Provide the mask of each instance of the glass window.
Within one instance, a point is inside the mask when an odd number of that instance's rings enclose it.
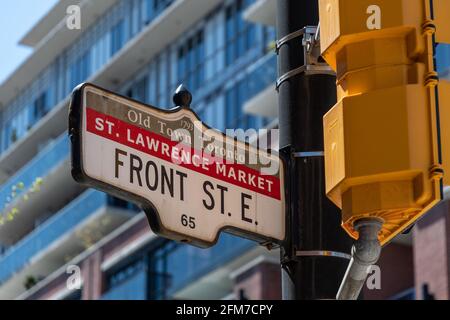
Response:
[[[122,48],[122,47],[124,43],[124,24],[123,20],[119,21],[116,25],[112,27],[111,32],[111,55],[113,55]]]
[[[148,23],[153,19],[154,15],[154,11],[153,0],[147,0],[145,1],[146,5],[146,23]]]
[[[240,255],[247,250],[255,246],[253,242],[222,233],[217,245],[209,249],[202,249],[162,239],[157,243],[152,242],[152,248],[143,255],[139,254],[127,263],[107,272],[105,279],[107,291],[102,299],[122,299],[133,296],[150,299],[168,299],[172,293],[210,271]]]
[[[85,81],[89,78],[90,74],[90,69],[91,71],[90,65],[91,61],[90,56],[90,50],[83,55],[81,63],[81,68],[82,72],[81,73],[80,83]]]
[[[178,49],[178,59],[177,64],[178,68],[178,82],[183,83],[192,91],[194,91],[201,87],[205,79],[205,53],[204,32],[201,30],[181,44]]]
[[[237,0],[227,7],[225,15],[226,19],[225,37],[226,41],[226,64],[229,65],[233,64],[235,60],[244,55],[248,51],[256,45],[256,26],[246,21],[243,17],[243,13],[246,8],[252,1]]]
[[[167,257],[166,263],[167,267],[165,274],[170,274],[170,288],[169,293],[181,288],[185,285],[206,274],[212,270],[225,264],[255,245],[256,243],[227,234],[221,234],[220,238],[216,245],[208,249],[202,249],[187,245],[179,245],[173,248]]]
[[[120,268],[108,273],[106,276],[106,285],[107,289],[114,288],[133,276],[135,274],[145,268],[145,264],[143,259],[140,257],[136,259],[121,267]]]
[[[164,241],[162,245],[158,249],[151,251],[148,258],[149,262],[149,287],[148,298],[154,300],[163,299],[167,299],[167,293],[168,289],[172,286],[173,282],[172,274],[170,272],[168,264],[168,258],[171,253],[173,253],[178,247],[180,245],[172,241]]]
[[[77,79],[80,79],[79,72],[79,68],[76,62],[75,63],[74,62],[70,68],[70,75],[71,79],[70,82],[70,87],[74,88],[78,83],[79,85],[79,80]]]
[[[235,31],[235,23],[233,13],[233,7],[231,6],[226,9],[226,42],[227,40],[226,47],[226,64],[229,65],[235,60],[236,44],[233,38],[236,32]]]
[[[226,128],[233,129],[241,129],[245,130],[250,129],[258,129],[267,124],[267,119],[250,115],[244,114],[243,109],[244,105],[251,96],[249,93],[249,84],[248,77],[243,79],[238,82],[231,88],[226,91],[225,98],[225,124]]]
[[[217,130],[223,131],[226,129],[225,118],[225,100],[223,95],[220,95],[215,101],[214,105],[215,105],[216,126]]]
[[[225,55],[226,57],[225,50],[226,44],[225,35],[225,17],[223,14],[219,14],[216,19],[216,29],[215,38],[216,38],[215,42],[216,46],[215,61],[214,60],[215,70],[217,74],[225,68]]]
[[[204,63],[205,57],[205,48],[204,35],[203,31],[201,31],[197,34],[196,45],[196,71],[195,69],[196,77],[196,82],[198,86],[202,85],[205,78],[205,67]]]
[[[186,72],[186,62],[185,64],[186,56],[185,47],[183,46],[179,48],[178,53],[178,78],[181,82],[184,78],[185,80]]]
[[[225,97],[226,103],[226,120],[225,122],[226,128],[235,128],[236,126],[236,120],[238,116],[238,112],[237,101],[236,91],[235,87],[234,87],[226,91]]]
[[[214,74],[214,55],[216,47],[215,46],[215,34],[214,27],[215,27],[214,20],[216,19],[209,19],[211,20],[207,22],[205,29],[205,52],[206,58],[205,65],[205,73],[206,79],[211,79]]]
[[[91,67],[90,51],[88,51],[78,59],[72,64],[70,70],[71,70],[70,74],[71,78],[70,85],[72,89],[82,82],[86,81],[90,74]]]
[[[157,58],[158,64],[158,72],[157,76],[159,80],[158,87],[158,98],[157,105],[163,107],[167,107],[169,96],[168,89],[169,83],[169,79],[168,74],[169,76],[168,60],[167,51],[160,54],[158,60]]]
[[[267,51],[268,50],[272,50],[272,48],[270,48],[275,46],[276,36],[276,32],[275,28],[271,27],[265,27],[264,30],[264,39]]]
[[[130,97],[138,101],[143,102],[147,102],[147,96],[148,98],[147,91],[147,87],[148,79],[147,77],[143,77],[143,78],[137,81],[132,85],[127,94]]]
[[[140,25],[141,20],[140,16],[141,12],[139,5],[139,0],[133,0],[131,1],[130,1],[132,9],[131,17],[130,21],[131,27],[131,35],[133,36],[137,33],[139,32],[141,24]]]
[[[157,63],[153,62],[150,65],[150,69],[149,88],[149,95],[148,99],[149,103],[153,105],[157,104],[157,75],[156,64]]]
[[[48,110],[47,109],[47,102],[46,104],[47,98],[46,100],[47,96],[45,92],[44,92],[35,100],[34,105],[34,110],[33,119],[36,121],[45,116]]]

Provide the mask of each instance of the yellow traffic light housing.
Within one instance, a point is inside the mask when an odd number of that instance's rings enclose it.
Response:
[[[384,223],[378,238],[383,245],[407,228],[441,200],[442,194],[441,182],[443,174],[440,155],[438,97],[436,88],[438,81],[434,60],[435,30],[433,10],[430,0],[319,0],[321,28],[320,38],[323,57],[337,73],[338,103],[324,117],[326,191],[329,198],[342,209],[343,228],[355,239],[358,235],[353,226],[354,221],[370,217],[381,219]]]
[[[441,43],[450,43],[450,1],[446,0],[433,0],[434,23],[436,26],[436,42]]]
[[[442,156],[442,161],[445,173],[444,178],[444,186],[450,186],[450,170],[449,165],[450,167],[450,81],[446,80],[440,80],[438,87],[439,95],[440,124],[441,134]]]

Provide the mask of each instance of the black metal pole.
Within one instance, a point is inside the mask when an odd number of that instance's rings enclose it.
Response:
[[[340,226],[341,220],[340,211],[327,198],[325,194],[323,144],[323,116],[336,102],[335,76],[327,74],[308,74],[300,72],[279,84],[279,110],[280,150],[290,157],[290,171],[287,189],[288,222],[287,227],[288,239],[281,249],[282,281],[283,299],[334,299],[349,262],[344,254],[349,254],[352,243]],[[318,0],[277,0],[277,20],[278,40],[306,27],[304,26],[318,26]],[[304,65],[304,51],[301,37],[296,37],[279,46],[278,57],[279,73],[280,77]]]

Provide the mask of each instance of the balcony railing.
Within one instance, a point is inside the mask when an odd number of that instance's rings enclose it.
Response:
[[[167,267],[166,273],[172,275],[171,286],[168,290],[169,297],[179,290],[219,267],[224,265],[256,246],[255,242],[237,237],[229,234],[222,233],[217,244],[209,249],[201,249],[186,245],[181,245],[168,256]]]
[[[152,257],[148,260],[144,259],[145,263],[152,261],[154,265],[165,266],[163,269],[153,272],[148,272],[143,262],[142,268],[125,280],[111,288],[102,296],[101,300],[154,299],[167,299],[174,295],[177,291],[194,282],[201,277],[222,266],[243,254],[256,246],[255,242],[249,240],[245,240],[228,234],[222,234],[220,240],[214,247],[205,250],[187,245],[180,245],[173,242],[167,242],[161,247],[152,252]],[[157,260],[162,258],[164,262]]]
[[[4,209],[10,202],[14,201],[15,195],[20,196],[21,192],[24,192],[31,187],[35,183],[36,179],[43,178],[66,159],[69,157],[69,141],[66,133],[65,133],[49,144],[42,150],[29,162],[6,182],[0,189],[0,211]]]
[[[9,278],[15,273],[21,271],[29,262],[33,257],[62,236],[66,234],[77,225],[96,211],[101,208],[108,205],[121,205],[121,202],[113,203],[105,193],[93,190],[88,190],[81,195],[46,221],[15,245],[8,250],[0,259],[0,284]]]

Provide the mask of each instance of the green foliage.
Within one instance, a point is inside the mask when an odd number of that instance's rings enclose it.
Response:
[[[31,275],[28,275],[25,280],[23,286],[24,284],[25,289],[28,290],[30,289],[37,284],[38,280],[37,278]]]
[[[24,192],[25,188],[25,184],[23,182],[19,182],[11,188],[11,194],[7,197],[5,205],[3,209],[0,213],[0,226],[2,226],[6,223],[14,220],[14,219],[20,212],[17,207],[9,208],[11,209],[5,212],[3,211],[8,208],[13,201],[16,205],[20,203],[21,200],[25,202],[29,200],[30,195],[39,192],[41,187],[43,183],[43,179],[41,177],[37,177],[33,182],[26,192]]]

